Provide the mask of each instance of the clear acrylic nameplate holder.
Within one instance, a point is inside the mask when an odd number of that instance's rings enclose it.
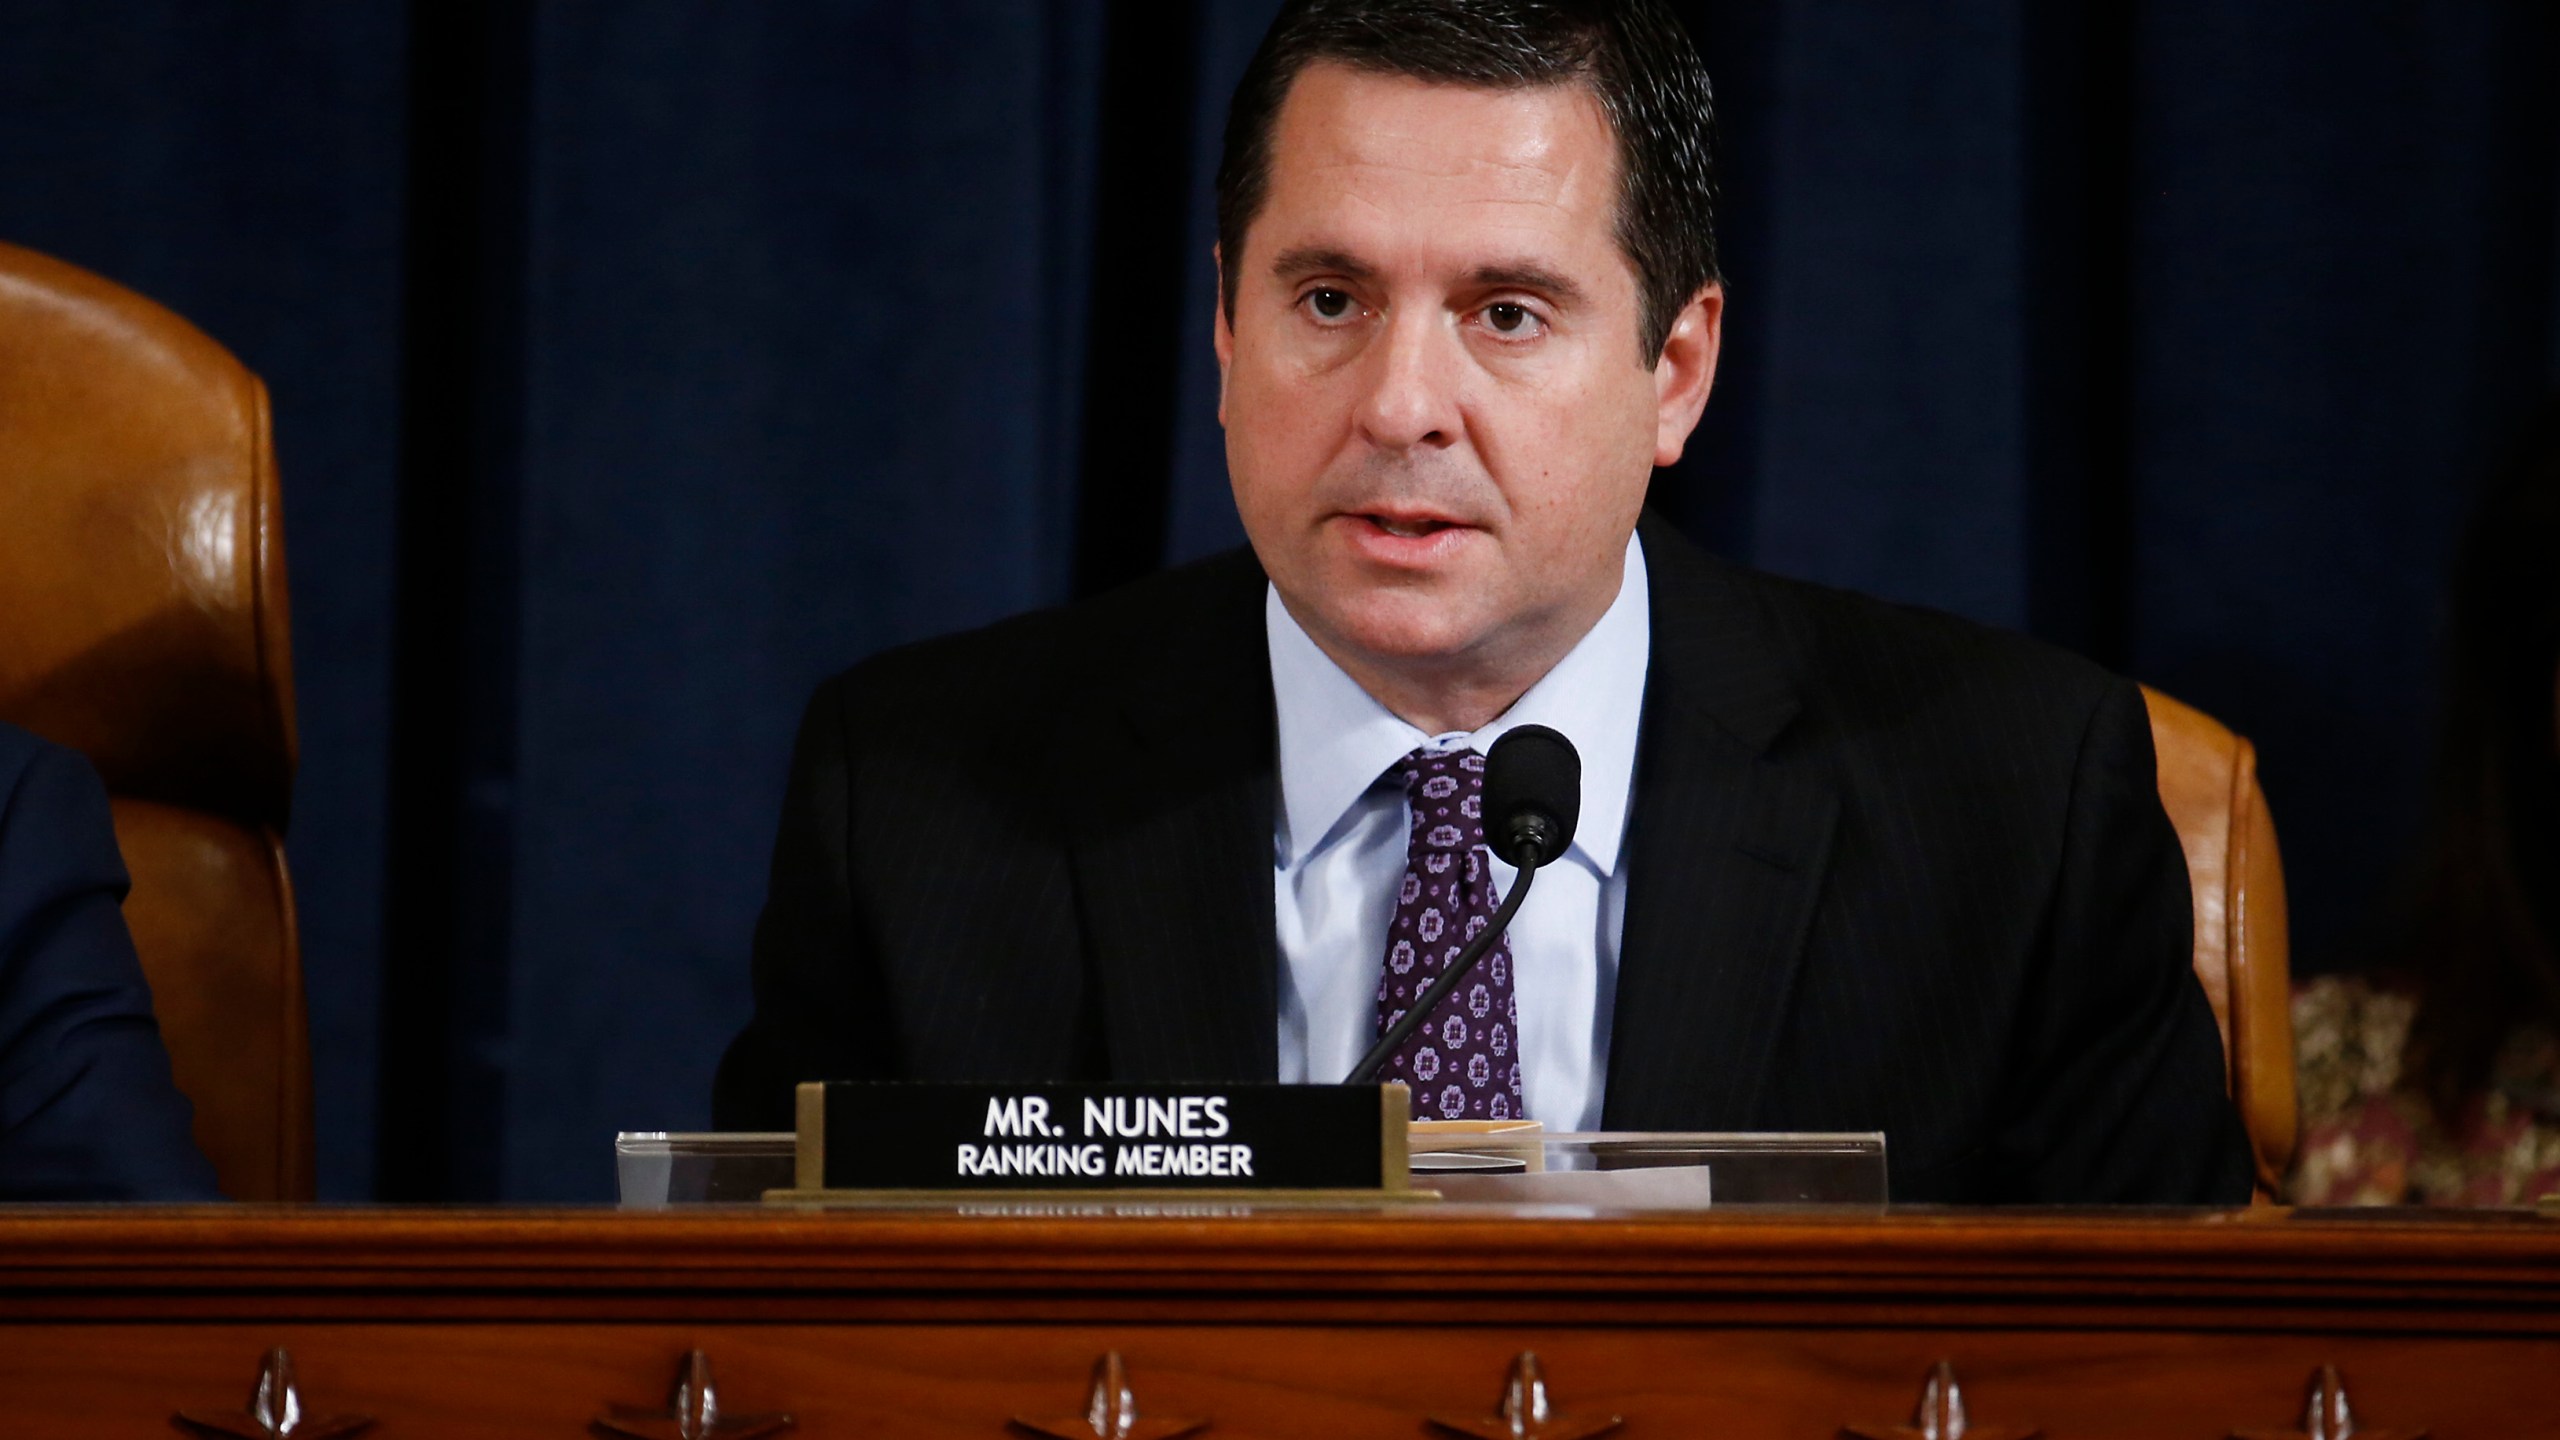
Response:
[[[790,1187],[795,1180],[796,1138],[791,1132],[622,1132],[616,1136],[615,1149],[620,1205],[628,1209],[657,1209],[688,1204],[758,1204],[767,1190]]]
[[[1545,1132],[1534,1127],[1456,1132],[1417,1126],[1409,1146],[1414,1185],[1453,1203],[1559,1206],[1624,1211],[1695,1211],[1713,1207],[1882,1206],[1889,1194],[1883,1134]],[[700,1204],[754,1204],[768,1191],[794,1184],[795,1138],[789,1133],[704,1133],[624,1132],[615,1143],[621,1205],[641,1210]]]
[[[1437,1191],[1451,1202],[1574,1205],[1623,1210],[1686,1210],[1740,1206],[1882,1206],[1888,1198],[1885,1140],[1881,1133],[1799,1133],[1548,1132],[1532,1127],[1471,1134],[1434,1133],[1418,1125],[1409,1147],[1414,1186]]]

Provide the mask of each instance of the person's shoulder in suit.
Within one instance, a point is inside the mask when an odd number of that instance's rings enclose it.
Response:
[[[1266,578],[1249,550],[1239,548],[1152,574],[1087,599],[1016,615],[985,626],[895,647],[858,662],[821,685],[819,695],[883,736],[906,735],[972,745],[1009,735],[1018,741],[1028,728],[1098,698],[1107,699],[1232,659],[1247,649],[1254,667],[1264,665],[1260,627]]]
[[[1852,807],[1894,806],[2034,859],[2060,863],[2059,826],[2073,798],[2089,800],[2100,783],[2130,802],[2152,838],[2175,837],[2160,806],[2147,710],[2137,686],[2075,651],[1947,612],[1743,567],[1649,528],[1647,534],[1668,551],[1672,579],[1654,619],[1656,665],[1674,648],[1680,626],[1722,626],[1750,637],[1725,651],[1769,667],[1791,706],[1772,753],[1821,752]],[[2182,869],[2174,877],[2184,903]]]
[[[115,841],[107,797],[94,771],[78,755],[0,722],[0,1198],[19,1200],[189,1200],[221,1198],[210,1167],[191,1137],[192,1108],[176,1088],[120,905],[129,883]]]
[[[1262,617],[1266,580],[1249,552],[1238,550],[1147,577],[1091,599],[888,650],[861,661],[816,687],[799,727],[754,947],[755,1014],[724,1056],[714,1088],[714,1123],[725,1129],[787,1128],[791,1087],[806,1076],[916,1078],[1011,1071],[1067,1077],[1088,1068],[1078,1013],[1091,999],[1084,987],[1062,826],[1075,806],[1061,792],[1094,788],[1095,753],[1110,751],[1109,732],[1152,701],[1182,708],[1205,729],[1266,745],[1270,722]]]
[[[1220,726],[1268,725],[1268,670],[1262,626],[1265,577],[1249,550],[1236,549],[1143,577],[1095,596],[881,651],[820,684],[802,720],[801,754],[836,754],[859,773],[848,777],[853,792],[911,813],[849,817],[857,830],[935,824],[925,810],[955,814],[992,801],[1027,816],[1061,781],[1073,781],[1093,725],[1111,723],[1152,701],[1199,708]]]
[[[1731,623],[1734,617],[1706,612],[1738,609],[1767,660],[1779,669],[1816,724],[1864,724],[1895,728],[1923,728],[1952,715],[2015,732],[2003,737],[2033,743],[2076,742],[2075,722],[2085,722],[2097,707],[2130,691],[2129,682],[2075,652],[2045,641],[1935,609],[1757,570],[1709,554],[1661,525],[1649,523],[1644,531],[1656,567],[1667,561],[1671,580],[1653,622],[1658,640],[1667,626]]]
[[[2066,649],[1948,614],[1736,567],[1649,528],[1669,572],[1655,616],[1655,662],[1681,649],[1683,627],[1739,633],[1713,649],[1726,665],[1764,667],[1791,709],[1765,758],[1822,774],[1840,805],[1816,956],[1838,988],[1803,1003],[1861,1019],[1819,1041],[1845,1056],[1881,1028],[1917,1038],[1901,1060],[1936,1070],[1942,1083],[1926,1100],[1885,1097],[1915,1137],[1896,1173],[1897,1198],[2213,1202],[2246,1200],[2251,1176],[2246,1142],[2225,1091],[2220,1037],[2192,967],[2192,902],[2181,844],[2161,805],[2147,708],[2135,684]],[[1796,1095],[1817,1108],[1840,1088],[1811,1080]]]

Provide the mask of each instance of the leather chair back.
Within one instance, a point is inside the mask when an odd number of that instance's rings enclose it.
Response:
[[[2180,839],[2190,874],[2194,913],[2194,965],[2223,1036],[2228,1083],[2251,1140],[2260,1195],[2273,1196],[2292,1160],[2298,1123],[2289,992],[2289,946],[2285,890],[2273,822],[2257,778],[2254,747],[2208,715],[2144,687],[2155,743],[2161,797]]]
[[[195,1132],[227,1193],[241,1200],[308,1198],[312,1188],[312,1133],[306,1021],[290,882],[282,847],[296,750],[278,494],[264,385],[225,350],[178,316],[102,278],[27,250],[0,243],[0,674],[0,716],[87,755],[104,776],[133,889],[125,905],[179,1085],[195,1106]]]

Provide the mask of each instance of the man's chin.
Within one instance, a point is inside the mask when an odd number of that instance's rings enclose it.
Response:
[[[1362,604],[1325,608],[1322,624],[1336,642],[1378,662],[1426,670],[1460,662],[1483,643],[1483,627],[1471,609],[1407,592],[1365,597]]]

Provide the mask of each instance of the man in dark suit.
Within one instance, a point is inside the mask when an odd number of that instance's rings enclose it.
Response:
[[[211,1168],[191,1138],[191,1108],[173,1082],[144,979],[119,907],[128,884],[112,828],[107,798],[94,772],[78,757],[15,727],[0,723],[0,1198],[15,1200],[219,1200]]]
[[[1219,177],[1221,420],[1250,548],[1089,602],[875,658],[822,687],[803,726],[756,951],[757,1015],[724,1060],[715,1102],[722,1125],[782,1127],[801,1078],[1336,1079],[1517,882],[1481,845],[1482,750],[1529,721],[1564,729],[1584,752],[1584,824],[1482,967],[1393,1057],[1423,1116],[1536,1117],[1557,1128],[1886,1131],[1897,1200],[2197,1203],[2246,1199],[2250,1172],[2210,1013],[2189,968],[2189,897],[2135,688],[2065,654],[1952,619],[1755,574],[1707,556],[1640,512],[1652,469],[1676,460],[1708,397],[1721,336],[1705,73],[1656,0],[1301,0],[1285,7],[1237,91]]]

